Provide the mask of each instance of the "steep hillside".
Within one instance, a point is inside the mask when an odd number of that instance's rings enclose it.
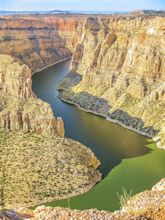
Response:
[[[103,116],[110,120],[121,124],[129,128],[137,131],[150,137],[157,135],[157,140],[161,138],[158,145],[163,148],[165,147],[165,54],[164,50],[165,44],[165,30],[164,26],[165,18],[162,16],[128,15],[130,16],[94,17],[89,17],[84,26],[82,36],[76,47],[72,60],[71,70],[68,76],[60,83],[59,88],[61,92],[60,97],[64,100],[73,103],[83,109]]]

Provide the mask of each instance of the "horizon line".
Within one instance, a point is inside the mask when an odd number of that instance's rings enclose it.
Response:
[[[83,10],[79,9],[75,10],[77,9],[66,10],[68,9],[64,10],[60,9],[48,10],[0,10],[2,13],[2,11],[5,12],[46,12],[61,11],[65,11],[63,12],[68,11],[68,12],[70,11],[89,12],[122,12],[137,11],[165,11],[165,9],[147,9],[141,8],[143,9],[124,10]]]

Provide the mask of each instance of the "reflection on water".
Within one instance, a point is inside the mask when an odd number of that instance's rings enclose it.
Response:
[[[107,121],[104,118],[80,111],[74,106],[64,103],[58,98],[57,83],[61,79],[66,75],[69,68],[69,61],[63,62],[40,72],[33,76],[33,90],[38,97],[50,104],[54,112],[55,116],[61,116],[64,120],[65,124],[66,136],[79,141],[92,149],[96,156],[100,159],[102,164],[100,170],[106,178],[93,189],[89,192],[71,199],[71,204],[72,208],[84,209],[93,208],[112,210],[118,208],[116,192],[121,192],[123,186],[125,189],[132,189],[134,193],[139,192],[145,189],[158,181],[164,174],[163,169],[163,159],[165,162],[165,152],[158,150],[153,151],[149,148],[145,146],[147,143],[147,138],[129,130],[125,129],[118,125]],[[67,200],[55,202],[52,205],[68,206]],[[157,165],[153,172],[151,165],[153,163]],[[127,158],[133,158],[128,160],[122,160]]]

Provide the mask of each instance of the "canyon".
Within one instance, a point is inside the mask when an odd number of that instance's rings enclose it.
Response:
[[[65,138],[65,127],[62,118],[55,118],[50,105],[37,98],[32,91],[31,75],[51,65],[72,57],[70,72],[59,84],[59,97],[64,101],[71,103],[84,110],[102,116],[107,119],[155,139],[159,148],[165,148],[165,67],[164,50],[165,42],[164,38],[165,30],[163,25],[165,21],[164,15],[139,15],[132,14],[128,15],[96,16],[76,15],[16,15],[0,16],[0,25],[0,120],[1,154],[0,161],[2,165],[0,172],[0,200],[1,206],[7,208],[34,205],[83,193],[89,190],[102,178],[98,170],[100,162],[90,150],[78,142]],[[164,189],[154,195],[162,198],[161,203],[164,204]],[[149,200],[154,197],[152,191],[147,198]],[[157,212],[160,207],[159,203],[153,212]],[[122,219],[120,212],[116,219]],[[17,191],[17,195],[13,194],[13,189]],[[13,154],[18,162],[13,161]],[[125,218],[129,219],[131,211]],[[145,216],[150,218],[152,212]],[[134,219],[141,219],[136,215]],[[165,212],[162,206],[161,213]],[[17,174],[12,176],[13,171]],[[47,160],[51,161],[48,165]]]

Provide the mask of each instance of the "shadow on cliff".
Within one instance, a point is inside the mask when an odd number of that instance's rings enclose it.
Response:
[[[0,19],[0,25],[1,23],[0,32],[4,33],[0,40],[0,53],[5,54],[11,55],[20,59],[24,63],[28,65],[32,70],[33,73],[44,67],[52,64],[68,57],[72,56],[71,50],[67,48],[67,41],[65,37],[61,37],[58,32],[52,25],[41,20],[25,19],[20,18],[15,20],[11,18],[4,19]],[[17,22],[20,22],[18,27]],[[8,25],[12,24],[12,26]]]
[[[77,85],[78,84],[82,81],[82,76],[76,72],[71,71],[67,73],[68,74],[64,76],[58,83],[57,88],[60,92],[64,90],[66,90]]]
[[[111,119],[118,123],[127,127],[129,128],[127,129],[131,129],[141,133],[148,136],[152,138],[159,133],[159,132],[160,131],[155,129],[151,126],[146,127],[143,121],[139,118],[130,116],[127,112],[126,112],[122,110],[118,109],[113,112],[108,114],[107,118]]]

